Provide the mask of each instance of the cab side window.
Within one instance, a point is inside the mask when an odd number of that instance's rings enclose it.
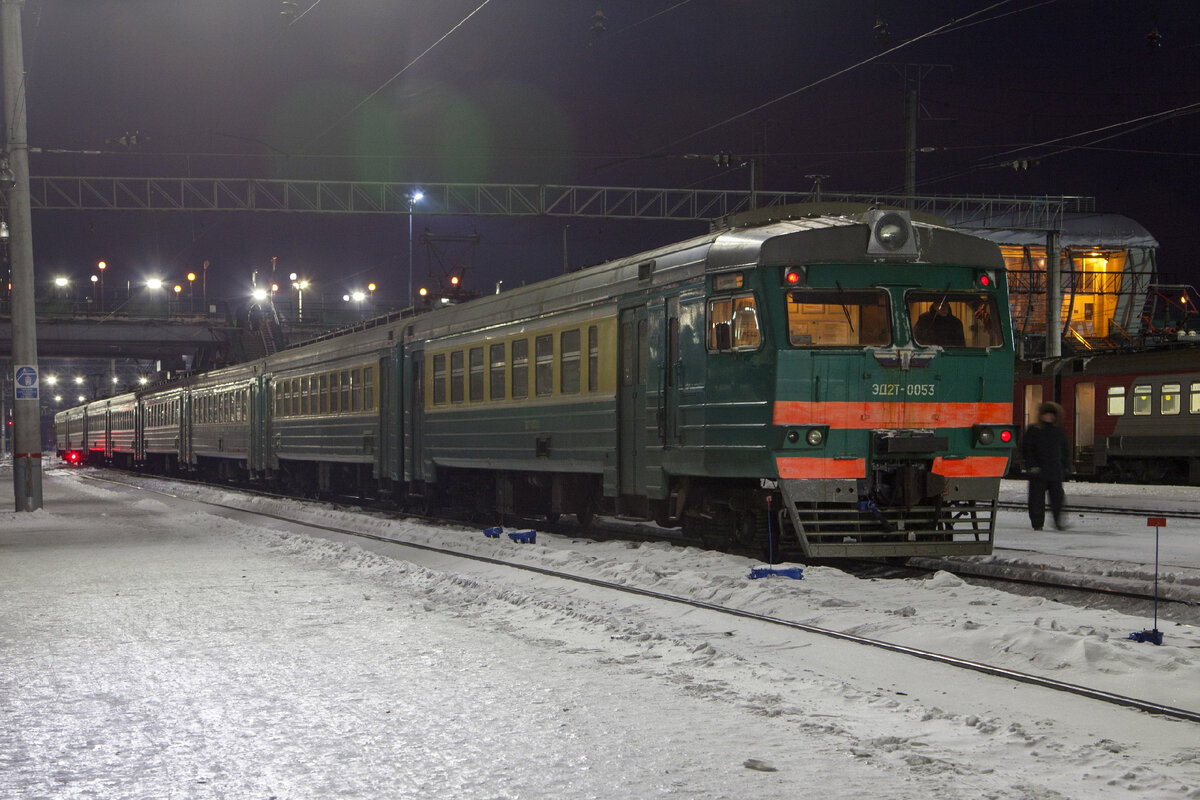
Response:
[[[708,306],[708,349],[713,351],[750,350],[758,348],[761,342],[761,336],[755,298],[752,294],[733,297],[710,299]]]

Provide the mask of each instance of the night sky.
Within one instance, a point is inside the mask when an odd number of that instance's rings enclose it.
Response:
[[[421,182],[500,182],[662,187],[749,188],[748,168],[716,166],[711,154],[765,152],[764,189],[808,191],[814,173],[833,191],[883,192],[903,189],[905,75],[922,75],[918,145],[917,190],[930,193],[1095,196],[1098,210],[1132,216],[1161,241],[1159,267],[1167,279],[1200,283],[1192,240],[1200,207],[1200,9],[1194,1],[1013,0],[1009,2],[709,0],[299,0],[290,24],[280,0],[28,0],[23,8],[30,140],[32,175],[319,178]],[[254,269],[267,269],[275,256],[281,271],[307,274],[329,298],[373,280],[385,296],[402,297],[408,262],[406,217],[210,213],[34,212],[35,259],[39,280],[64,272],[85,283],[97,260],[109,261],[108,281],[136,280],[154,271],[175,282],[208,259],[211,295],[244,293]],[[509,287],[562,272],[564,232],[572,268],[701,233],[703,224],[613,220],[471,219],[417,214],[415,226],[438,235],[480,233],[469,281],[487,292],[500,279]],[[444,257],[466,262],[468,250],[447,247]],[[418,285],[429,263],[418,243]],[[117,140],[136,131],[141,141],[128,149]],[[591,29],[601,8],[606,30]]]

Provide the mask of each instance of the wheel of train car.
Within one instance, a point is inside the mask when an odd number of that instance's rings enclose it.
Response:
[[[575,515],[578,525],[585,531],[590,530],[596,515],[596,510],[595,503],[589,499],[582,509],[576,512]]]
[[[741,512],[738,518],[733,538],[738,548],[743,550],[747,553],[765,560],[773,560],[776,553],[772,552],[776,544],[768,534],[766,512],[748,511]]]

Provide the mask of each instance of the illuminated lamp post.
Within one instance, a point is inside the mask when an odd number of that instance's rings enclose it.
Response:
[[[290,273],[290,279],[292,282],[292,287],[298,292],[297,322],[302,322],[303,316],[303,291],[308,288],[309,284],[307,280],[299,278],[297,273]]]
[[[413,191],[409,196],[409,204],[408,223],[409,221],[408,242],[409,249],[408,258],[409,263],[408,276],[408,291],[407,300],[410,307],[414,306],[413,283],[414,268],[413,249],[413,218],[415,205],[425,197],[419,189]]]
[[[94,303],[97,299],[97,283],[99,279],[95,273],[90,276],[90,280],[92,284],[92,297]]]
[[[361,290],[355,290],[350,293],[342,296],[345,302],[353,302],[357,304],[360,314],[360,319],[364,318],[363,308],[362,306],[363,302],[366,298],[366,293]]]
[[[98,261],[97,268],[99,276],[99,286],[100,296],[99,303],[100,311],[103,312],[104,308],[104,273],[107,267],[107,263],[104,261]]]
[[[147,292],[147,307],[150,313],[156,313],[154,304],[158,293],[164,286],[161,278],[153,277],[145,280],[145,285]]]

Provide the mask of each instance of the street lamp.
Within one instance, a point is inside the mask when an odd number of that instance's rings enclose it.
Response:
[[[298,296],[297,322],[302,322],[303,314],[303,291],[308,288],[309,284],[307,280],[299,278],[297,273],[291,273],[290,278],[293,288],[297,290]]]
[[[97,268],[99,273],[100,307],[100,311],[103,312],[104,306],[104,272],[107,267],[107,263],[104,261],[98,261]]]
[[[409,248],[408,259],[409,263],[408,278],[408,304],[411,308],[414,304],[413,285],[414,264],[413,255],[413,217],[415,205],[424,198],[423,193],[418,189],[413,191],[409,196],[409,211],[408,215],[409,229],[408,242]]]

